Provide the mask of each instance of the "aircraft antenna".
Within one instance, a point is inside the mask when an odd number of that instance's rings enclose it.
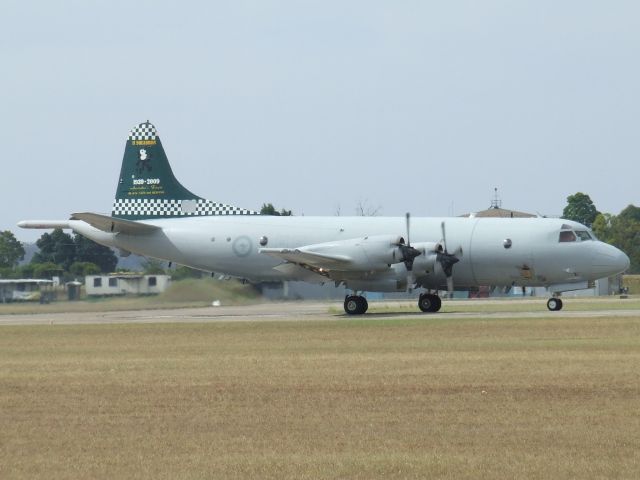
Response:
[[[496,186],[494,189],[494,196],[491,202],[490,209],[500,209],[502,206],[502,201],[498,193],[498,189]]]

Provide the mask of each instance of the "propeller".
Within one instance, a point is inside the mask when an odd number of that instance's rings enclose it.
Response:
[[[408,273],[407,278],[407,289],[411,289],[415,281],[413,275],[413,265],[415,258],[423,253],[410,245],[410,213],[406,212],[406,224],[407,240],[406,244],[400,242],[398,246],[402,254],[405,266]]]
[[[447,290],[450,299],[453,294],[453,266],[460,261],[460,260],[456,254],[461,255],[462,251],[461,247],[456,250],[453,254],[449,253],[447,248],[445,224],[444,220],[441,224],[442,234],[442,241],[443,251],[437,253],[436,260],[439,262],[446,277],[447,283]]]

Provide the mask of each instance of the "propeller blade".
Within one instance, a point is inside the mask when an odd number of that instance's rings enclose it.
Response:
[[[407,284],[406,288],[408,293],[412,293],[413,287],[415,283],[415,279],[412,270],[407,271]]]
[[[408,211],[405,216],[406,220],[406,224],[407,242],[403,245],[398,245],[402,253],[405,266],[408,272],[412,272],[413,268],[414,259],[423,253],[410,245],[410,214]]]
[[[445,221],[441,222],[443,252],[437,254],[436,259],[440,265],[446,277],[448,296],[450,299],[453,295],[454,288],[453,277],[453,266],[461,260],[457,257],[462,254],[462,246],[458,247],[453,254],[449,253],[446,240],[446,232]]]
[[[414,259],[423,253],[417,249],[413,247],[404,245],[400,245],[399,247],[401,251],[403,256],[403,260],[408,271],[412,271],[413,267]]]
[[[448,297],[451,298],[453,297],[453,278],[454,277],[451,276],[447,277],[447,285]]]
[[[442,244],[444,248],[444,253],[447,253],[446,233],[445,228],[445,222],[443,221],[441,222],[442,240]]]
[[[454,254],[450,254],[445,252],[441,253],[438,253],[436,259],[440,264],[444,273],[447,278],[452,276],[452,270],[453,266],[460,261]]]

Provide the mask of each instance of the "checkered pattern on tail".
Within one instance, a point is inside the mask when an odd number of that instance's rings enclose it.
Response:
[[[202,199],[197,200],[153,199],[116,199],[113,207],[112,216],[145,216],[170,217],[193,216],[239,215],[257,215],[258,212],[239,208]]]
[[[129,133],[128,141],[152,140],[156,140],[157,132],[155,126],[147,122],[138,125],[132,129]]]

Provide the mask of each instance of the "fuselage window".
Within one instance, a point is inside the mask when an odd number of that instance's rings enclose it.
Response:
[[[575,232],[578,237],[579,237],[581,241],[585,241],[592,240],[592,238],[589,232],[587,231],[578,231],[578,230]]]
[[[575,242],[576,240],[576,236],[573,231],[561,231],[560,233],[559,242]]]

